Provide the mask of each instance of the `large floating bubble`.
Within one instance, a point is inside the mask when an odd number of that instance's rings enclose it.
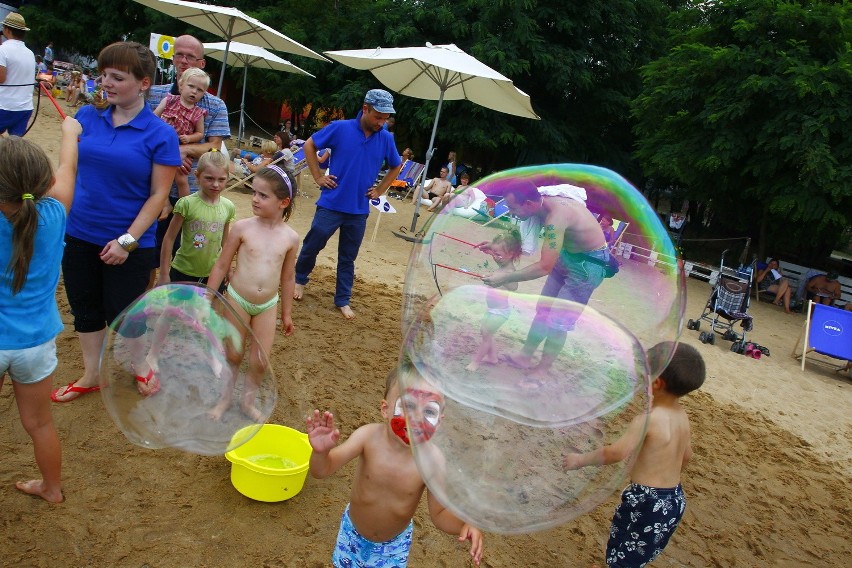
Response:
[[[474,192],[458,196],[430,220],[412,255],[406,281],[403,321],[405,337],[401,357],[415,364],[417,378],[430,384],[445,399],[444,419],[433,437],[425,443],[413,443],[415,456],[430,490],[462,519],[493,532],[525,532],[555,526],[593,508],[624,483],[631,461],[567,472],[560,467],[564,453],[593,451],[620,438],[633,418],[643,419],[650,407],[649,378],[658,375],[669,361],[671,351],[649,360],[645,352],[658,343],[676,340],[680,333],[684,303],[684,282],[670,237],[648,202],[623,178],[605,168],[566,164],[510,170],[481,180],[476,187],[488,197],[481,214],[470,216],[469,202],[483,198]],[[612,218],[618,242],[606,242],[600,218]],[[519,245],[525,253],[509,263]],[[527,199],[512,189],[525,186]]]
[[[172,447],[204,455],[221,455],[248,440],[271,415],[277,399],[276,385],[267,355],[261,352],[251,330],[219,294],[207,288],[186,284],[171,284],[152,289],[138,299],[116,318],[110,327],[101,360],[101,393],[106,407],[116,424],[132,443],[149,448]],[[237,440],[234,435],[243,428],[247,428]]]

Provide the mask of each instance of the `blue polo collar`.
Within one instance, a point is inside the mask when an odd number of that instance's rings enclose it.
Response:
[[[143,106],[142,110],[129,122],[121,127],[130,127],[139,130],[145,130],[150,123],[152,119],[156,117],[147,102]],[[99,116],[109,124],[109,126],[114,128],[112,118],[112,113],[113,105],[111,105],[106,108],[98,110]]]

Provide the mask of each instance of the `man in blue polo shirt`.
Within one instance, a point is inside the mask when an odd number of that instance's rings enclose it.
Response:
[[[384,194],[401,169],[401,161],[392,134],[382,128],[391,114],[395,113],[392,94],[384,90],[374,88],[366,94],[362,109],[354,119],[335,121],[311,136],[304,145],[306,162],[313,178],[322,190],[310,230],[305,237],[296,265],[295,299],[301,300],[318,255],[336,231],[340,230],[338,252],[335,304],[347,320],[356,317],[349,304],[354,277],[354,264],[365,233],[370,204],[369,200]],[[320,170],[316,151],[321,148],[331,148],[332,156],[327,176]],[[377,185],[376,177],[385,161],[390,169]]]

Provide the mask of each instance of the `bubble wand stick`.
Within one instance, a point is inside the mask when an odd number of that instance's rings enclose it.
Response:
[[[41,81],[39,84],[41,88],[48,97],[53,104],[56,109],[63,120],[66,118],[66,114],[62,110],[56,101],[52,94],[45,86],[45,81]]]
[[[465,269],[453,267],[441,264],[435,264],[434,266],[443,268],[466,274],[479,279],[483,279],[483,276],[479,274],[471,272]]]
[[[435,233],[437,234],[462,243],[470,246],[478,249],[478,245],[476,244],[465,241],[444,233]]]

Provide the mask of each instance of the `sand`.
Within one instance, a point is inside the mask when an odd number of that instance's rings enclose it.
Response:
[[[328,567],[340,514],[348,499],[353,465],[324,481],[309,479],[301,493],[287,502],[264,504],[242,496],[230,485],[230,464],[222,457],[203,457],[171,449],[149,450],[130,444],[108,416],[97,393],[53,408],[63,448],[65,504],[53,505],[16,491],[14,481],[37,476],[30,441],[20,424],[8,380],[0,392],[5,426],[1,429],[0,520],[7,536],[0,543],[3,566],[52,566],[215,567],[219,566]],[[684,330],[682,340],[696,346],[706,358],[709,375],[703,389],[683,400],[692,420],[695,456],[683,476],[688,505],[682,524],[655,566],[732,566],[847,567],[852,549],[848,480],[852,470],[852,378],[810,363],[804,373],[790,353],[805,321],[801,314],[788,315],[768,302],[751,305],[756,327],[750,338],[771,349],[771,357],[755,360],[729,352],[730,342],[702,345],[695,331]],[[410,244],[393,236],[389,230],[411,223],[411,204],[392,201],[401,213],[383,218],[375,243],[364,242],[359,260],[352,304],[358,318],[346,322],[332,304],[336,242],[323,251],[304,299],[294,307],[295,336],[277,338],[272,356],[281,396],[271,421],[302,429],[302,415],[313,407],[334,411],[344,437],[363,424],[378,419],[384,376],[395,362],[400,342],[400,302]],[[555,529],[527,535],[486,534],[484,567],[585,566],[601,561],[617,493],[591,512]],[[468,566],[467,547],[433,528],[422,505],[416,518],[411,566]],[[78,378],[81,368],[80,353],[62,288],[58,292],[65,329],[58,338],[57,387]],[[59,124],[55,110],[43,99],[41,112],[29,136],[55,157]],[[317,189],[305,182],[308,198],[299,200],[291,225],[303,236],[312,217]],[[710,292],[708,283],[689,278],[687,317],[698,316]],[[241,218],[251,214],[246,194],[231,192]],[[368,241],[377,218],[374,211],[367,227]]]

